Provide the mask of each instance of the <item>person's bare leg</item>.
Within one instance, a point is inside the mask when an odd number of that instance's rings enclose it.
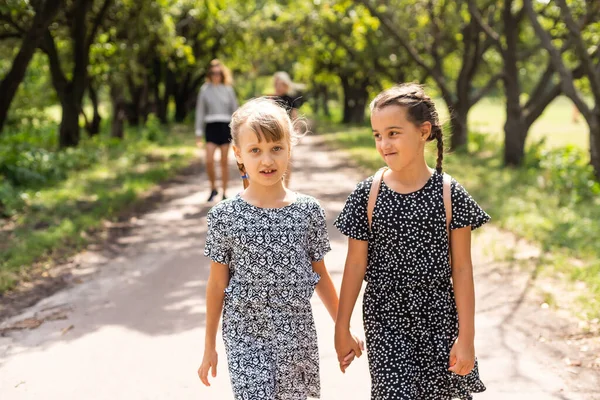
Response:
[[[214,156],[217,148],[217,145],[213,143],[207,142],[206,145],[206,168],[208,177],[210,181],[211,191],[216,190],[216,180]]]
[[[230,144],[220,145],[221,155],[220,163],[221,165],[221,172],[223,192],[222,194],[223,198],[225,198],[228,185],[229,176],[228,161],[229,150]]]
[[[291,173],[292,169],[291,170],[291,165],[292,164],[288,165],[288,168],[285,174],[284,179],[284,184],[286,188],[289,188],[290,181],[291,177]]]

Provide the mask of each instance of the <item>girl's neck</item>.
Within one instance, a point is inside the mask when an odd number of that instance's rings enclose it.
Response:
[[[385,178],[388,178],[399,186],[399,190],[408,190],[421,187],[431,176],[436,171],[428,166],[424,159],[411,164],[399,170],[395,170],[391,169],[385,174]]]
[[[276,184],[268,186],[264,186],[257,183],[251,183],[240,195],[245,201],[257,207],[266,208],[278,208],[286,206],[292,203],[296,200],[295,194],[291,191],[285,188],[282,181]]]

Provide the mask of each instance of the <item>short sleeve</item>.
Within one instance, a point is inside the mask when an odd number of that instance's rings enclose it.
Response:
[[[219,215],[214,208],[209,211],[207,216],[208,230],[205,244],[204,255],[208,257],[213,261],[223,264],[229,264],[231,257],[231,250],[226,230],[225,222],[222,215]]]
[[[450,225],[450,229],[453,230],[469,226],[474,230],[480,227],[486,223],[491,219],[490,217],[469,194],[464,187],[454,180],[452,180],[451,192],[452,210],[452,219]]]
[[[322,260],[331,249],[327,228],[325,213],[322,207],[317,203],[311,219],[309,231],[309,255],[312,262],[316,262]]]
[[[370,178],[358,184],[354,191],[349,195],[342,211],[335,221],[334,226],[344,235],[357,240],[368,241],[369,236],[369,232],[367,214],[367,209],[368,199],[372,178]]]

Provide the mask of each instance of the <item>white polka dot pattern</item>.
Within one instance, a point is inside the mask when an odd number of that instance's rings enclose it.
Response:
[[[365,327],[373,399],[432,399],[472,399],[471,393],[484,392],[485,387],[479,378],[477,362],[473,371],[465,377],[447,371],[450,350],[458,335],[458,320],[451,278],[451,269],[448,259],[448,242],[443,195],[443,176],[435,171],[422,189],[409,194],[399,194],[382,182],[373,215],[372,230],[369,234],[366,210],[373,176],[358,184],[354,192],[350,194],[343,210],[333,224],[345,235],[355,239],[368,241],[368,265],[365,277],[367,283],[363,303],[363,320]],[[451,186],[453,214],[451,229],[469,226],[475,229],[491,219],[454,179]]]

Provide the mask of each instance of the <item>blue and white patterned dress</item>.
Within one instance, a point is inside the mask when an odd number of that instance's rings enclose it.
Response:
[[[288,400],[305,399],[309,396],[318,398],[320,394],[319,361],[316,333],[310,300],[320,276],[312,270],[312,262],[322,260],[330,248],[324,211],[313,197],[298,194],[297,199],[290,205],[274,209],[254,207],[238,196],[219,203],[210,210],[207,217],[209,227],[204,254],[212,260],[229,266],[230,278],[225,297],[223,315],[223,333],[233,391],[236,399],[253,400]]]

